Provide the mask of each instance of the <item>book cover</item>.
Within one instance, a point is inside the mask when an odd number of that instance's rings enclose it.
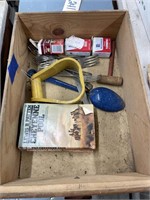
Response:
[[[95,149],[95,133],[94,114],[94,110],[93,105],[89,104],[79,104],[67,105],[49,104],[29,103],[24,104],[22,118],[20,135],[18,148],[22,149],[33,150],[44,150],[52,149],[50,150],[65,149]]]

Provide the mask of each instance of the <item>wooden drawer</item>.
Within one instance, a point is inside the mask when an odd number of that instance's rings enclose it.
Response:
[[[0,146],[1,150],[0,159],[1,162],[0,167],[0,198],[17,197],[34,197],[63,196],[103,194],[127,192],[148,191],[150,187],[150,125],[150,115],[139,62],[134,43],[134,39],[132,34],[128,12],[124,11],[99,11],[97,12],[74,12],[46,13],[20,13],[16,14],[9,57],[9,64],[13,54],[15,55],[19,67],[17,70],[13,84],[11,84],[9,74],[7,73],[1,113],[1,129]],[[115,62],[119,69],[116,73],[120,73],[124,80],[123,86],[119,89],[113,88],[115,90],[121,91],[126,104],[125,110],[118,113],[106,113],[96,109],[97,119],[97,135],[98,139],[97,150],[91,153],[39,152],[34,153],[26,152],[20,152],[17,147],[19,129],[18,128],[20,123],[19,116],[28,93],[26,89],[26,77],[22,71],[27,71],[30,61],[27,43],[28,37],[37,40],[43,38],[63,38],[74,35],[89,39],[93,36],[107,36],[116,39],[116,44],[117,48],[116,53]],[[107,60],[101,60],[100,65],[107,69]],[[122,153],[125,149],[131,152]],[[101,68],[96,69],[97,73]]]

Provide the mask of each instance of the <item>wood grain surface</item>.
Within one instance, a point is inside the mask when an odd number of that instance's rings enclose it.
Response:
[[[25,92],[24,94],[26,78],[22,72],[21,69],[23,69],[27,68],[28,64],[28,51],[26,45],[27,47],[27,39],[25,35],[21,26],[20,21],[18,21],[18,17],[16,17],[16,20],[14,26],[9,57],[8,64],[8,66],[10,62],[13,54],[14,54],[18,63],[19,67],[16,74],[14,83],[12,85],[10,79],[8,72],[7,72],[4,91],[3,98],[1,113],[0,128],[1,137],[0,144],[0,162],[1,160],[0,169],[0,184],[4,183],[17,179],[19,171],[20,153],[16,145],[17,144],[18,130],[20,110],[21,110],[24,100]]]
[[[150,110],[148,106],[148,102],[146,93],[144,85],[144,82],[139,62],[138,56],[135,50],[134,41],[131,30],[130,23],[128,16],[128,14],[126,14],[122,25],[119,32],[117,39],[117,49],[118,57],[120,68],[121,73],[124,79],[123,87],[126,105],[126,109],[128,114],[128,119],[131,136],[135,162],[137,172],[145,174],[150,175],[150,147],[149,149],[150,141]]]
[[[144,191],[148,191],[150,184],[150,177],[135,173],[128,173],[130,174],[107,175],[88,176],[74,177],[51,179],[52,180],[47,179],[43,180],[44,179],[28,179],[20,180],[4,185],[0,187],[0,198],[13,198],[18,197],[16,198],[22,197],[20,198],[27,197],[37,197],[70,196],[85,195],[103,194],[124,193]]]
[[[113,12],[109,11],[103,11],[101,12],[70,12],[48,13],[34,13],[28,14],[24,13],[20,13],[19,16],[21,20],[26,28],[26,32],[28,36],[32,38],[32,39],[39,40],[42,38],[64,38],[76,34],[74,35],[86,38],[89,38],[93,36],[107,36],[112,38],[112,39],[116,38],[118,31],[125,13],[124,11],[119,11]],[[54,34],[55,30],[59,30],[57,29],[61,29],[62,35],[56,35]]]

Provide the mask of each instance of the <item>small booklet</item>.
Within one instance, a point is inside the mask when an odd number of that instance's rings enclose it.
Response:
[[[95,141],[95,133],[94,114],[94,110],[93,105],[89,104],[81,104],[63,105],[53,104],[31,103],[24,104],[22,117],[21,128],[20,132],[19,145],[18,144],[19,149],[34,150],[78,150],[87,149],[91,150],[96,148]]]

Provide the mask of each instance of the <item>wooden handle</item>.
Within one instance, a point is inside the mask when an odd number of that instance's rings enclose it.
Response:
[[[109,67],[108,72],[108,76],[113,76],[113,71],[114,65],[115,53],[116,43],[113,39],[112,43],[112,47],[111,50],[112,48],[111,52],[112,50],[111,55],[109,61]]]
[[[99,83],[106,84],[116,86],[121,86],[123,83],[123,78],[122,77],[108,76],[103,75],[99,75],[98,78],[97,83]]]

